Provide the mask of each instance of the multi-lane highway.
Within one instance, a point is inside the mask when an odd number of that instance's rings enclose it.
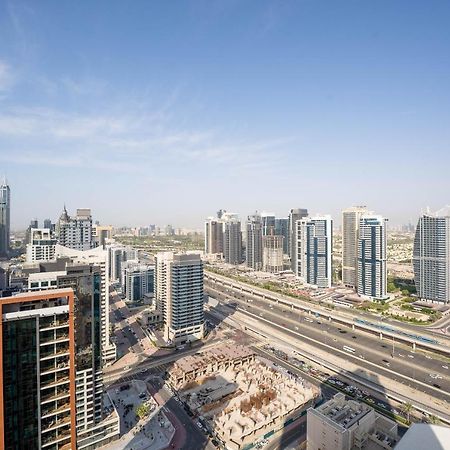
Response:
[[[220,300],[230,302],[231,308],[237,307],[239,311],[251,317],[258,318],[263,322],[267,321],[277,326],[286,333],[296,339],[308,339],[319,347],[331,352],[343,355],[348,359],[356,361],[359,366],[378,373],[398,382],[409,385],[436,398],[446,401],[450,400],[449,392],[450,386],[448,360],[437,358],[432,354],[425,354],[411,351],[392,340],[380,340],[373,336],[341,326],[333,322],[323,321],[312,316],[294,311],[282,305],[275,304],[245,293],[227,292],[225,288],[215,285],[214,289],[206,282],[206,291]]]
[[[441,353],[450,357],[450,340],[444,335],[437,336],[430,333],[425,329],[405,324],[399,324],[387,323],[389,318],[382,322],[383,318],[377,318],[372,315],[353,310],[349,312],[348,308],[341,310],[337,307],[334,311],[328,306],[319,305],[315,302],[289,297],[285,295],[269,291],[213,273],[205,272],[205,282],[211,285],[221,286],[231,289],[235,292],[247,293],[267,300],[276,301],[300,311],[312,312],[317,314],[324,319],[331,319],[334,321],[347,326],[353,326],[369,333],[393,337],[397,340],[411,344],[413,347],[417,346]]]

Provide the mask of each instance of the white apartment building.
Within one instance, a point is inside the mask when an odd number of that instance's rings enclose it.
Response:
[[[331,399],[315,409],[309,408],[307,414],[307,450],[386,450],[394,448],[399,439],[397,426],[395,422],[383,416],[364,403],[353,400],[346,400],[344,393],[338,393]]]
[[[162,313],[164,325],[164,335],[167,342],[173,342],[182,343],[204,338],[203,281],[203,266],[199,255],[167,252],[163,252],[156,255],[155,286],[157,307]]]
[[[92,218],[90,209],[77,209],[76,217],[70,217],[67,212],[65,206],[64,209],[57,224],[56,231],[59,244],[65,247],[77,250],[89,250],[96,247],[96,241],[94,240]]]
[[[418,298],[433,302],[437,302],[450,303],[450,207],[448,206],[433,214],[429,213],[423,215],[419,219],[415,234],[413,254],[414,277]]]
[[[310,217],[296,221],[297,229],[297,252],[296,259],[297,263],[296,274],[304,283],[321,288],[329,288],[332,284],[332,237],[333,223],[330,215]]]
[[[55,259],[55,248],[58,241],[53,237],[50,229],[42,228],[30,228],[30,240],[27,245],[26,258],[27,263],[50,261]]]
[[[114,362],[116,358],[116,347],[110,340],[109,331],[110,327],[109,318],[109,263],[108,252],[101,247],[97,247],[90,250],[83,251],[69,248],[57,245],[55,251],[56,257],[66,257],[71,259],[74,263],[81,264],[87,264],[101,267],[101,273],[101,323],[102,349],[103,359],[108,363]]]

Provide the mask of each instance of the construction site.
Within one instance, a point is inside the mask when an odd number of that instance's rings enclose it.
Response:
[[[256,356],[251,349],[238,345],[226,345],[178,360],[169,372],[169,382],[178,392],[180,398],[199,419],[199,424],[204,427],[229,449],[234,450],[241,449],[271,433],[282,428],[286,422],[290,422],[301,416],[309,406],[313,406],[320,396],[319,388],[289,372],[280,370],[268,360]]]

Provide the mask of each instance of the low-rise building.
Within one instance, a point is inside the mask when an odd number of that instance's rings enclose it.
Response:
[[[399,440],[397,426],[395,422],[378,413],[367,404],[353,400],[348,400],[343,393],[338,393],[331,399],[317,408],[308,408],[307,419],[307,450],[386,450],[393,449]]]

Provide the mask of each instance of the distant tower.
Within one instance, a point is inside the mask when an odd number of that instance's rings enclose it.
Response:
[[[382,299],[386,298],[387,292],[387,268],[386,245],[386,220],[381,216],[367,213],[361,216],[359,220],[358,247],[357,262],[358,260],[357,275],[357,291],[359,295],[373,299]]]
[[[70,249],[81,250],[89,250],[95,247],[96,245],[93,234],[93,229],[92,218],[90,209],[77,209],[77,215],[74,217],[70,217],[67,212],[65,205],[57,225],[57,236],[59,244]]]
[[[211,217],[205,221],[205,254],[213,255],[222,254],[223,252],[223,222],[219,219]]]
[[[270,234],[266,236],[263,236],[263,270],[267,272],[273,272],[271,273],[281,272],[283,269],[283,236],[274,234],[274,230],[272,227]]]
[[[246,260],[247,266],[256,270],[261,270],[263,261],[262,240],[263,231],[262,226],[261,217],[256,213],[255,215],[249,216],[246,225]]]
[[[266,236],[271,234],[271,230],[275,228],[275,215],[272,213],[263,212],[261,215],[262,228],[263,236]]]
[[[297,272],[297,262],[296,258],[297,252],[297,235],[296,222],[308,216],[308,209],[303,209],[297,208],[295,209],[291,209],[289,213],[288,223],[289,229],[289,234],[288,232],[289,240],[288,247],[289,251],[289,255],[291,259],[291,268],[293,272]]]
[[[237,214],[229,213],[224,213],[222,217],[223,219],[223,247],[224,261],[227,263],[237,265],[242,262],[242,238],[241,223]]]
[[[3,183],[0,187],[0,257],[7,257],[9,252],[10,246],[10,188],[5,177]]]
[[[362,215],[368,212],[365,206],[357,206],[344,210],[342,213],[342,281],[344,285],[356,289],[358,277],[357,273],[358,265],[357,259],[360,219]]]
[[[413,255],[414,277],[417,292],[417,296],[421,299],[446,303],[450,303],[450,207],[448,206],[432,214],[428,212],[419,218],[415,234]]]
[[[322,288],[327,288],[331,287],[332,281],[332,232],[333,224],[330,216],[318,216],[304,219],[297,221],[297,242],[298,246],[296,259],[297,263],[297,274],[304,283]]]

